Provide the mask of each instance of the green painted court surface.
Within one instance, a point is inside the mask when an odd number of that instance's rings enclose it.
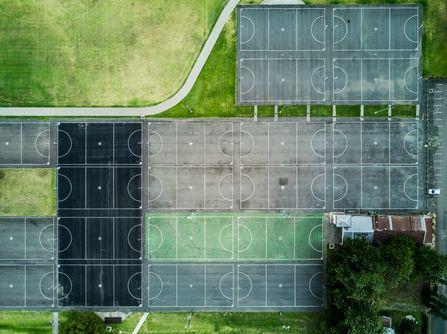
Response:
[[[146,249],[150,261],[237,261],[290,260],[316,260],[322,258],[322,215],[309,216],[290,213],[286,215],[273,213],[267,215],[260,213],[200,213],[151,213],[146,216]]]

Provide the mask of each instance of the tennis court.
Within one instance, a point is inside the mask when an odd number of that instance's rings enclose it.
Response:
[[[237,100],[240,105],[323,104],[350,104],[409,103],[416,104],[420,101],[421,73],[420,64],[422,33],[421,7],[417,5],[406,5],[352,5],[346,6],[260,5],[256,6],[244,5],[238,7],[238,89]]]
[[[186,212],[166,213],[159,213],[151,212],[146,215],[146,235],[145,240],[147,244],[148,258],[151,262],[163,261],[186,262],[198,262],[253,261],[322,260],[322,216],[305,216],[292,213],[283,214],[243,213],[226,212],[216,213],[190,213]]]

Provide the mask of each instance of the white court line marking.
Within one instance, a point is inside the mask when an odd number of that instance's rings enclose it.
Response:
[[[348,27],[346,21],[341,17],[334,14],[333,15],[333,19],[337,18],[337,19],[341,20],[345,27],[345,32],[342,38],[337,40],[335,40],[335,30],[338,26],[338,25],[334,23],[333,30],[333,45],[334,47],[336,43],[337,44],[341,42],[346,38],[348,31]],[[335,50],[335,47],[334,48]]]
[[[239,296],[238,301],[242,301],[243,300],[250,296],[251,292],[252,292],[253,284],[252,280],[251,280],[250,276],[243,272],[239,270],[238,273],[238,280],[240,280],[240,277],[242,275],[246,277],[250,285],[250,287],[247,293],[242,297]],[[240,291],[240,281],[238,283],[238,291]]]
[[[67,196],[62,199],[59,199],[58,202],[62,202],[69,198],[71,195],[73,186],[72,188],[72,185],[71,180],[66,176],[63,174],[62,175],[59,171],[58,176],[60,176],[64,178],[69,182],[70,190]]]
[[[229,300],[234,301],[234,296],[230,297],[226,295],[223,291],[222,286],[224,279],[229,275],[233,275],[233,286],[234,284],[234,268],[233,266],[233,271],[231,271],[222,276],[219,282],[219,288],[220,292],[224,298],[228,299]],[[234,292],[234,287],[233,289],[233,294]]]
[[[240,134],[240,147],[242,144],[242,134],[248,134],[252,140],[253,145],[252,146],[248,153],[242,154],[242,151],[240,155],[241,160],[240,162],[241,166],[243,164],[242,159],[243,158],[244,158],[251,154],[254,150],[256,146],[256,142],[253,135],[249,131],[241,129]],[[241,147],[240,150],[241,152]]]
[[[325,133],[325,128],[318,130],[312,135],[310,143],[311,143],[311,149],[314,154],[319,157],[324,158],[326,156],[319,153],[315,150],[314,141],[315,137],[320,133],[322,132]]]
[[[255,35],[256,29],[254,22],[248,17],[243,15],[240,16],[241,20],[240,25],[240,29],[245,28],[245,26],[241,24],[243,19],[247,20],[250,25],[251,23],[252,29],[253,31],[251,36],[246,40],[242,40],[241,35],[240,38],[240,46],[247,43],[251,41]],[[242,33],[241,29],[240,32]]]
[[[337,158],[341,156],[346,152],[348,145],[348,140],[346,136],[343,131],[334,129],[333,132],[333,158]],[[336,132],[342,135],[345,142],[344,147],[344,148],[341,152],[341,153],[335,155],[335,132]]]
[[[344,81],[344,86],[341,88],[335,89],[335,87],[333,88],[334,97],[335,99],[335,94],[339,94],[345,90],[348,83],[348,75],[346,71],[341,67],[337,65],[334,65],[333,67],[334,71],[334,75],[333,82],[335,86],[335,84],[335,80],[339,78],[338,76],[335,76],[335,69],[337,69],[341,70],[345,78]]]
[[[133,136],[137,133],[139,132],[141,136],[141,129],[140,129],[133,131],[129,136],[127,142],[127,146],[130,153],[136,157],[141,158],[141,154],[139,155],[135,153],[132,149],[130,145],[130,141]],[[136,142],[139,143],[141,145],[141,139],[140,140],[140,142]],[[141,137],[140,138],[143,138]],[[114,147],[115,149],[115,146]]]
[[[311,75],[311,85],[312,87],[317,93],[324,94],[324,91],[322,91],[318,88],[315,85],[314,81],[315,75],[320,69],[324,69],[325,72],[325,66],[320,66],[313,70],[312,74]],[[325,81],[324,78],[323,76],[323,78],[323,86]]]
[[[129,180],[126,189],[127,187],[127,191],[130,198],[131,197],[134,201],[142,203],[141,202],[141,187],[138,187],[140,191],[140,199],[137,199],[133,197],[130,191],[130,187],[131,183],[132,182],[134,178],[139,177],[141,178],[142,176],[142,174],[134,174],[130,180]],[[114,194],[114,191],[113,192]]]
[[[233,250],[231,250],[224,246],[222,240],[222,235],[224,231],[230,227],[232,228],[232,233],[233,231],[233,223],[230,223],[226,225],[220,230],[218,238],[219,240],[219,244],[223,250],[232,254],[233,254]],[[232,245],[234,242],[234,237],[232,240]]]
[[[160,236],[160,241],[156,248],[150,249],[149,247],[148,252],[151,253],[157,251],[161,246],[163,243],[164,239],[164,235],[160,228],[158,226],[149,223],[148,226],[148,230],[149,236],[151,233],[151,228],[153,227],[159,232]],[[150,237],[149,240],[150,242]]]
[[[58,158],[60,158],[64,157],[70,153],[72,149],[72,139],[70,135],[70,134],[63,130],[59,129],[58,130],[58,148],[60,147],[59,144],[60,137],[60,133],[62,133],[66,134],[70,142],[69,148],[67,152],[62,155],[59,155],[58,153]]]
[[[162,195],[164,190],[164,186],[162,181],[159,177],[154,175],[155,174],[149,174],[148,176],[149,184],[149,188],[151,188],[150,183],[151,176],[152,177],[157,180],[160,184],[160,192],[156,197],[152,199],[150,195],[150,190],[149,193],[149,203],[153,202],[159,199]],[[177,176],[177,173],[176,174]],[[176,192],[177,194],[177,191]]]
[[[37,144],[38,141],[40,136],[44,134],[44,133],[48,133],[48,149],[50,153],[50,138],[49,129],[48,129],[40,132],[36,137],[34,143],[35,149],[39,155],[45,158],[49,158],[49,154],[47,155],[41,152]]]
[[[251,247],[253,240],[253,235],[251,231],[246,225],[239,223],[238,226],[238,230],[240,235],[240,229],[241,227],[248,231],[250,238],[250,240],[247,246],[243,249],[238,249],[238,254],[239,256],[241,252],[242,253],[246,251]],[[240,242],[240,239],[238,239],[238,242]],[[240,259],[240,256],[239,257]]]
[[[391,49],[391,8],[388,8],[388,49]]]
[[[323,250],[321,249],[319,249],[313,245],[311,237],[312,233],[318,228],[321,228],[322,230],[322,224],[321,224],[313,227],[309,233],[308,237],[308,241],[311,248],[315,251],[319,253],[323,253]]]
[[[253,179],[249,176],[241,173],[240,176],[241,182],[242,184],[242,178],[244,177],[249,180],[249,181],[252,186],[251,188],[252,188],[250,195],[245,197],[242,197],[242,190],[241,192],[240,201],[242,202],[250,200],[254,195],[256,187]],[[242,185],[241,186],[242,188]]]
[[[164,286],[163,280],[162,279],[159,275],[154,272],[150,271],[150,267],[149,270],[149,281],[152,274],[154,276],[159,280],[160,284],[160,288],[159,293],[152,297],[150,297],[150,292],[148,298],[150,300],[154,300],[158,298],[162,293]],[[150,283],[149,285],[149,290],[152,285]]]
[[[314,26],[317,20],[322,18],[323,20],[323,33],[324,31],[324,15],[323,15],[315,18],[311,24],[311,34],[313,39],[317,42],[321,44],[325,44],[325,41],[322,41],[317,38],[316,37],[314,33]],[[296,19],[296,14],[295,17]]]
[[[311,284],[313,280],[317,275],[321,275],[324,273],[320,272],[317,272],[319,273],[315,273],[310,279],[308,285],[309,292],[315,299],[322,300],[322,297],[317,296],[313,291],[311,287]]]
[[[221,197],[225,200],[231,202],[233,202],[233,198],[227,198],[229,197],[224,196],[222,192],[222,184],[226,178],[231,178],[231,185],[233,182],[233,174],[231,173],[232,174],[227,174],[222,177],[218,184],[218,190]],[[232,197],[233,197],[233,193],[234,191],[232,188]]]
[[[248,71],[252,77],[252,84],[248,89],[244,91],[240,90],[240,95],[244,95],[250,93],[253,89],[255,85],[256,81],[256,77],[254,73],[250,68],[246,66],[240,65],[240,70],[244,69]],[[245,77],[244,79],[241,73],[240,74],[242,80],[243,78],[245,81]],[[241,72],[243,71],[239,71]]]
[[[348,192],[348,183],[346,179],[341,175],[336,173],[333,174],[334,182],[335,184],[335,176],[336,176],[342,179],[345,184],[345,190],[344,194],[340,197],[336,199],[335,198],[335,197],[333,198],[334,202],[334,208],[335,206],[335,202],[342,201],[340,200],[344,199]],[[335,191],[333,193],[335,196]],[[334,188],[335,190],[335,185]]]
[[[157,155],[162,152],[163,146],[163,141],[162,137],[157,131],[153,130],[148,130],[149,134],[149,152],[148,156],[151,157],[153,157]],[[151,152],[151,145],[150,145],[152,141],[151,138],[151,133],[152,133],[158,137],[160,142],[160,148],[154,153]]]
[[[219,137],[219,142],[218,147],[220,152],[225,156],[230,157],[233,159],[234,154],[230,155],[224,152],[222,148],[222,143],[224,136],[231,132],[232,136],[232,137],[234,136],[234,132],[232,128],[231,130],[227,130],[221,134],[220,139]],[[232,153],[233,151],[234,139],[233,137],[231,143],[232,149]]]
[[[43,244],[42,239],[44,231],[49,227],[53,230],[53,225],[51,224],[47,224],[49,225],[44,226],[41,230],[39,234],[39,243],[44,250],[49,253],[53,253],[54,251],[54,247],[53,249],[49,249]],[[50,239],[47,238],[46,240],[48,241],[50,240],[53,241],[54,239],[53,234]],[[25,249],[26,247],[26,242],[25,243]],[[26,228],[25,230],[25,235],[26,233]],[[26,240],[26,236],[25,239]],[[26,224],[26,221],[25,222]]]
[[[363,50],[363,10],[364,9],[360,8],[360,50]]]
[[[416,68],[417,71],[418,69],[418,65],[414,65],[414,66],[409,67],[406,71],[403,77],[403,83],[405,88],[410,92],[414,94],[418,94],[418,91],[415,91],[409,88],[407,84],[407,76],[411,69]]]
[[[139,275],[141,276],[141,272],[136,272],[129,278],[127,284],[127,288],[129,295],[133,297],[135,300],[140,301],[141,299],[141,297],[135,296],[132,292],[130,288],[130,284],[132,279],[136,276]],[[140,289],[139,287],[140,293],[142,289],[141,287],[142,281],[140,278]],[[113,271],[114,273],[114,270]]]
[[[313,179],[311,183],[311,190],[312,196],[316,199],[321,202],[325,202],[325,199],[322,199],[315,194],[314,189],[314,185],[317,179],[318,179],[322,176],[326,177],[325,173],[321,173],[323,174],[320,174]]]
[[[140,236],[138,240],[140,242],[142,242],[142,235],[141,237],[142,225],[140,224],[136,224],[138,225],[134,225],[129,231],[127,235],[127,242],[130,247],[135,251],[141,253],[141,249],[135,248],[132,244],[130,240],[131,233],[132,233],[135,228],[140,228]]]
[[[408,155],[416,159],[417,159],[417,150],[418,152],[417,145],[418,145],[417,140],[417,130],[415,129],[413,129],[406,134],[404,138],[404,148]],[[414,133],[416,133],[416,154],[412,153],[408,150],[407,145],[408,140],[407,139]]]
[[[39,290],[41,295],[46,299],[51,300],[53,301],[54,297],[53,294],[54,290],[54,286],[46,287],[45,290],[51,290],[52,297],[48,297],[48,296],[45,291],[43,291],[42,287],[42,283],[45,278],[49,275],[51,275],[52,280],[54,276],[54,272],[46,272],[41,278],[39,282]]]
[[[415,15],[408,17],[404,24],[404,29],[403,29],[405,37],[411,42],[418,44],[418,41],[411,38],[407,33],[407,25],[410,20],[414,18],[418,19],[418,15]]]
[[[415,198],[410,196],[407,191],[407,183],[412,177],[416,176],[417,179],[418,175],[418,173],[407,176],[407,177],[404,182],[403,188],[405,196],[410,200],[416,202],[417,202],[417,197],[415,200]],[[416,190],[417,192],[417,189]]]

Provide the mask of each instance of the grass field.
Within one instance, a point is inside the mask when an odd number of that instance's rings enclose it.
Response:
[[[18,311],[2,311],[0,314],[0,333],[3,334],[48,334],[52,333],[51,320],[52,322],[52,315],[50,312],[46,312]]]
[[[204,334],[256,334],[263,333],[267,334],[280,333],[288,333],[305,334],[316,333],[323,321],[323,315],[319,313],[308,313],[303,312],[299,313],[192,313],[191,328],[184,328],[187,324],[187,313],[151,313],[139,333],[144,334],[152,333],[159,334],[197,333]],[[113,333],[130,334],[136,325],[142,314],[133,314],[121,324],[113,326]]]
[[[236,16],[233,15],[218,41],[195,85],[189,95],[178,105],[159,115],[159,117],[249,117],[253,116],[253,107],[240,107],[235,105],[236,87]],[[447,42],[447,3],[442,0],[419,1],[424,3],[424,33],[423,56],[423,71],[425,76],[447,76]],[[363,3],[404,3],[409,1],[369,0],[311,0],[306,2],[310,4]],[[289,106],[284,108],[280,106],[280,116],[301,117],[306,116],[306,106]],[[337,116],[356,117],[360,115],[360,106],[337,106]],[[415,111],[413,106],[393,106],[393,115],[397,117],[415,117]],[[332,116],[332,106],[319,106],[313,105],[311,109],[311,116]],[[365,110],[365,117],[387,117],[387,111],[381,112],[381,106],[370,106],[371,113]],[[274,113],[273,107],[258,107],[258,117],[273,117]]]
[[[37,0],[33,1],[0,1],[0,69],[0,105],[50,106],[147,105],[165,100],[179,89],[185,79],[210,31],[227,0],[128,0],[89,1]]]
[[[284,215],[273,213],[197,213],[192,215],[188,213],[151,213],[146,215],[147,226],[145,239],[147,243],[148,257],[151,261],[211,261],[282,260],[294,260],[321,259],[322,255],[322,216],[305,216],[297,214]]]
[[[39,169],[0,169],[0,216],[52,216],[56,214],[56,174],[54,169]]]

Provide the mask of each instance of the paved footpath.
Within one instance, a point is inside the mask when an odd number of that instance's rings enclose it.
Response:
[[[137,108],[123,107],[112,108],[110,107],[101,107],[97,108],[87,107],[71,107],[67,108],[39,107],[10,107],[0,108],[0,116],[148,116],[158,114],[167,110],[173,107],[183,100],[192,89],[212,50],[225,25],[239,1],[240,0],[229,0],[227,4],[221,13],[209,36],[196,61],[184,84],[176,94],[167,100],[158,104],[153,106]]]

